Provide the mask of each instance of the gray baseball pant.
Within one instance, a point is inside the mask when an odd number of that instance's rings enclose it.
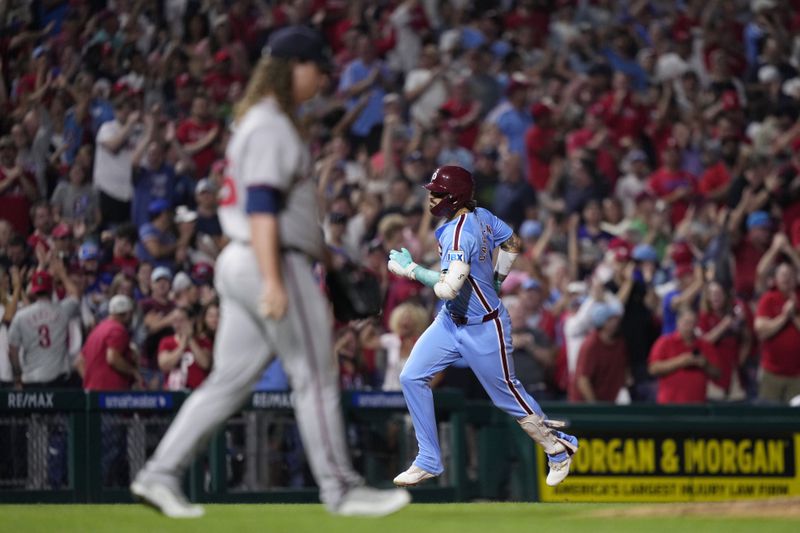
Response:
[[[222,423],[239,410],[250,396],[252,389],[277,352],[291,384],[296,418],[310,467],[320,491],[320,500],[334,510],[346,492],[352,487],[363,484],[361,477],[353,470],[347,449],[340,403],[338,372],[332,352],[331,323],[328,304],[314,278],[310,259],[294,251],[284,254],[282,264],[284,279],[289,299],[287,314],[281,321],[266,320],[257,312],[262,284],[253,250],[248,245],[234,242],[228,245],[218,259],[215,282],[220,298],[220,324],[215,340],[213,369],[206,381],[187,399],[145,469],[145,474],[166,475],[180,479],[190,463]]]

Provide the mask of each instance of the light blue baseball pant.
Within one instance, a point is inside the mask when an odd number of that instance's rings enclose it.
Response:
[[[486,322],[457,326],[444,310],[438,314],[434,321],[421,336],[415,345],[400,375],[400,381],[405,399],[414,425],[419,451],[414,465],[437,476],[443,472],[432,393],[429,383],[432,377],[463,356],[495,405],[516,419],[520,419],[533,413],[544,416],[540,406],[525,390],[515,376],[513,363],[510,320],[505,309],[501,305],[498,317]]]

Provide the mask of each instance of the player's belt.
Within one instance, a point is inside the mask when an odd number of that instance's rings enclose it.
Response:
[[[468,317],[457,315],[451,313],[450,316],[454,323],[458,326],[471,325],[483,323],[497,318],[499,314],[498,309],[496,309],[485,315],[474,317]]]

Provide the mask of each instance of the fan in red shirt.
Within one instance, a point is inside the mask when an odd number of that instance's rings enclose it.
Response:
[[[706,199],[715,202],[722,207],[727,200],[732,178],[726,165],[722,160],[718,160],[714,163],[712,160],[701,176],[698,185],[698,191]]]
[[[586,150],[594,153],[597,169],[607,179],[610,184],[615,184],[619,173],[616,162],[609,143],[610,132],[603,123],[600,108],[596,105],[592,105],[585,115],[582,128],[571,131],[566,138],[567,155],[572,158],[578,150]]]
[[[757,271],[759,262],[770,247],[772,239],[772,221],[770,215],[764,211],[756,211],[748,214],[746,221],[747,233],[742,237],[740,229],[744,212],[745,200],[733,211],[729,220],[728,231],[731,236],[735,261],[735,291],[738,296],[746,300],[751,300],[756,291]]]
[[[531,114],[536,122],[527,131],[525,137],[525,143],[528,165],[527,181],[535,191],[543,191],[548,187],[550,180],[550,162],[556,148],[555,137],[557,132],[553,126],[552,109],[542,102],[532,105]]]
[[[17,160],[17,148],[10,136],[3,136],[0,140],[0,212],[3,218],[11,224],[15,232],[21,235],[27,235],[29,226],[29,212],[30,202],[36,199],[38,195],[34,177],[23,170]]]
[[[130,337],[127,329],[132,318],[133,304],[131,299],[123,295],[115,295],[109,302],[109,316],[94,328],[89,335],[81,351],[83,371],[83,386],[85,390],[100,391],[110,391],[129,390],[134,386],[141,387],[143,382],[135,358],[130,349]]]
[[[218,104],[225,102],[228,98],[231,86],[235,83],[244,81],[238,76],[232,74],[231,67],[231,57],[228,49],[221,49],[214,56],[214,65],[213,70],[204,77],[203,83],[212,99]]]
[[[689,308],[685,308],[679,313],[676,332],[660,336],[650,351],[648,370],[658,380],[657,403],[664,404],[705,403],[707,398],[707,387],[709,378],[718,376],[717,355],[714,347],[705,341],[696,337],[697,314]]]
[[[738,386],[731,387],[738,378],[738,370],[750,354],[752,347],[752,335],[750,319],[746,304],[734,300],[718,281],[713,281],[706,285],[701,302],[701,311],[698,318],[698,325],[703,335],[702,339],[714,346],[718,357],[717,361],[720,369],[720,375],[712,381],[715,387],[710,387],[718,397],[713,399],[724,399],[739,400],[744,398],[728,396],[733,393],[740,394],[742,389]]]
[[[160,341],[158,349],[158,360],[159,368],[166,374],[165,383],[165,388],[169,390],[192,390],[197,388],[206,378],[210,372],[212,360],[212,343],[208,337],[198,335],[195,329],[194,318],[187,309],[177,308],[172,314],[173,319],[172,324],[175,334],[165,337]]]
[[[625,73],[618,71],[614,73],[612,81],[613,88],[602,97],[597,104],[603,121],[610,131],[613,141],[620,146],[629,147],[641,136],[647,124],[647,116],[645,108],[635,102],[630,87],[630,79]]]
[[[591,323],[596,329],[586,337],[580,348],[574,379],[569,392],[569,400],[575,402],[615,402],[625,384],[628,373],[628,359],[625,341],[618,333],[623,311],[621,307],[600,302],[591,309]]]
[[[217,152],[214,144],[219,134],[219,124],[212,118],[208,98],[203,95],[196,95],[193,100],[191,113],[190,117],[184,120],[179,124],[176,134],[178,140],[186,151],[191,155],[195,165],[195,176],[202,178],[207,175],[212,164],[217,158]]]
[[[649,187],[656,195],[660,199],[667,203],[670,207],[670,219],[673,227],[677,227],[684,217],[696,188],[696,180],[694,176],[680,168],[680,153],[677,141],[673,138],[668,141],[662,155],[663,166],[651,175],[649,179]]]
[[[468,78],[461,77],[454,81],[451,88],[450,97],[440,108],[440,113],[459,131],[458,144],[464,148],[472,151],[479,132],[479,121],[481,110],[480,103],[469,92]]]
[[[783,263],[777,267],[774,277],[775,289],[769,291],[762,296],[758,303],[755,322],[755,330],[761,342],[761,378],[759,386],[759,399],[770,402],[786,403],[800,394],[800,317],[798,311],[800,300],[800,292],[797,288],[797,274],[795,268],[788,263]]]

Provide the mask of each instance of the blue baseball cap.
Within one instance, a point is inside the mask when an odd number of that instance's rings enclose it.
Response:
[[[632,253],[632,257],[634,261],[649,262],[658,262],[658,254],[655,248],[648,244],[638,244],[634,249]]]
[[[539,237],[543,231],[543,227],[541,223],[537,220],[525,220],[520,227],[519,234],[524,239],[530,239]]]
[[[755,228],[767,228],[771,227],[772,222],[770,217],[768,213],[764,211],[756,211],[749,214],[746,221],[746,225],[748,230]]]
[[[153,199],[148,205],[148,214],[151,216],[155,216],[160,214],[172,208],[170,202],[164,199]]]
[[[99,247],[95,243],[91,241],[87,241],[82,244],[79,249],[78,254],[78,259],[83,262],[83,261],[96,260],[99,258]]]
[[[595,328],[602,328],[607,322],[607,321],[613,317],[618,317],[622,315],[622,311],[618,306],[605,303],[598,303],[592,307],[590,314],[591,320]]]
[[[541,283],[537,279],[533,278],[530,278],[525,280],[522,284],[522,288],[525,290],[530,290],[541,289],[542,287]]]

